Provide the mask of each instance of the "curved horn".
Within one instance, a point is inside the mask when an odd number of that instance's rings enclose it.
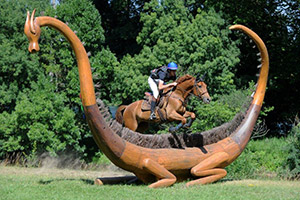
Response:
[[[30,30],[34,35],[36,32],[34,25],[34,17],[36,10],[37,9],[34,9],[31,16],[30,23]]]
[[[30,12],[28,10],[27,12],[27,16],[25,24],[27,24],[29,21],[30,16]]]
[[[24,32],[27,33],[25,32],[30,32],[30,13],[31,12],[27,11],[27,16],[26,21],[24,27]]]

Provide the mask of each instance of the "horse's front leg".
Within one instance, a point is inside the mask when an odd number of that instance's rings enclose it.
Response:
[[[187,111],[186,111],[183,116],[184,117],[186,118],[190,117],[189,121],[185,124],[183,126],[184,128],[188,128],[191,127],[192,124],[196,117],[195,113]]]
[[[187,122],[186,118],[181,115],[175,111],[176,112],[171,112],[168,116],[169,120],[172,121],[180,121],[182,122],[175,127],[171,127],[170,126],[169,131],[172,133],[176,131],[181,128],[185,123],[186,125],[186,120]]]

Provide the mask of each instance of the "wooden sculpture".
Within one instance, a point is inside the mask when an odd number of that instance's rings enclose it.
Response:
[[[196,147],[191,147],[183,149],[170,148],[154,149],[138,146],[122,139],[110,125],[101,114],[96,103],[91,70],[87,54],[82,44],[75,34],[68,26],[57,19],[45,16],[34,18],[34,10],[30,18],[28,11],[24,31],[30,41],[29,48],[29,52],[39,51],[38,41],[41,31],[40,26],[50,26],[60,31],[69,41],[75,53],[78,65],[82,100],[88,123],[93,135],[95,141],[103,153],[116,165],[125,170],[132,172],[141,180],[145,183],[152,183],[148,186],[152,188],[171,186],[177,181],[185,180],[189,178],[194,179],[187,183],[187,186],[210,183],[214,182],[226,176],[226,171],[224,168],[234,161],[242,152],[249,141],[252,131],[261,108],[265,93],[267,81],[269,65],[269,60],[267,50],[262,40],[252,31],[246,27],[241,25],[234,25],[229,28],[233,30],[236,29],[244,31],[248,35],[254,40],[259,49],[261,57],[261,66],[257,87],[251,104],[248,109],[245,117],[237,129],[232,132],[229,136],[215,143],[204,146],[200,148]]]

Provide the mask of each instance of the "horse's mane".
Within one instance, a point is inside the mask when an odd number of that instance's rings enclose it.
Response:
[[[176,80],[177,84],[179,84],[187,80],[189,80],[193,78],[194,77],[188,74],[185,75],[180,77]]]

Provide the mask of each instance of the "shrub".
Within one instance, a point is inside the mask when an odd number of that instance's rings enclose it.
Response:
[[[287,176],[287,178],[298,179],[300,178],[300,123],[296,124],[291,130],[290,135],[287,146],[288,150],[288,156],[287,156],[283,166],[283,170],[284,169],[286,174],[282,176]]]
[[[286,148],[287,142],[286,138],[282,137],[283,138],[268,138],[260,140],[251,140],[241,155],[230,165],[226,168],[228,172],[228,177],[236,179],[245,178],[271,177],[275,176],[281,172],[281,167],[284,162],[285,158],[288,156],[288,152]]]
[[[37,83],[32,83],[32,90],[27,89],[18,96],[15,109],[10,115],[6,112],[0,114],[1,121],[5,121],[4,125],[0,126],[0,157],[4,157],[6,154],[10,154],[14,152],[21,152],[25,155],[38,154],[46,151],[54,155],[58,152],[70,148],[75,150],[78,152],[83,152],[84,148],[78,143],[81,138],[81,132],[75,124],[75,115],[72,110],[65,106],[66,102],[66,97],[62,94],[55,94],[55,87],[50,83],[48,79],[44,77]]]
[[[230,94],[218,95],[214,95],[210,104],[205,104],[200,100],[196,98],[192,99],[188,106],[188,110],[195,112],[197,118],[196,119],[192,126],[193,132],[205,131],[221,125],[229,121],[243,108],[243,104],[247,102],[247,98],[249,91],[247,90],[233,90]]]

